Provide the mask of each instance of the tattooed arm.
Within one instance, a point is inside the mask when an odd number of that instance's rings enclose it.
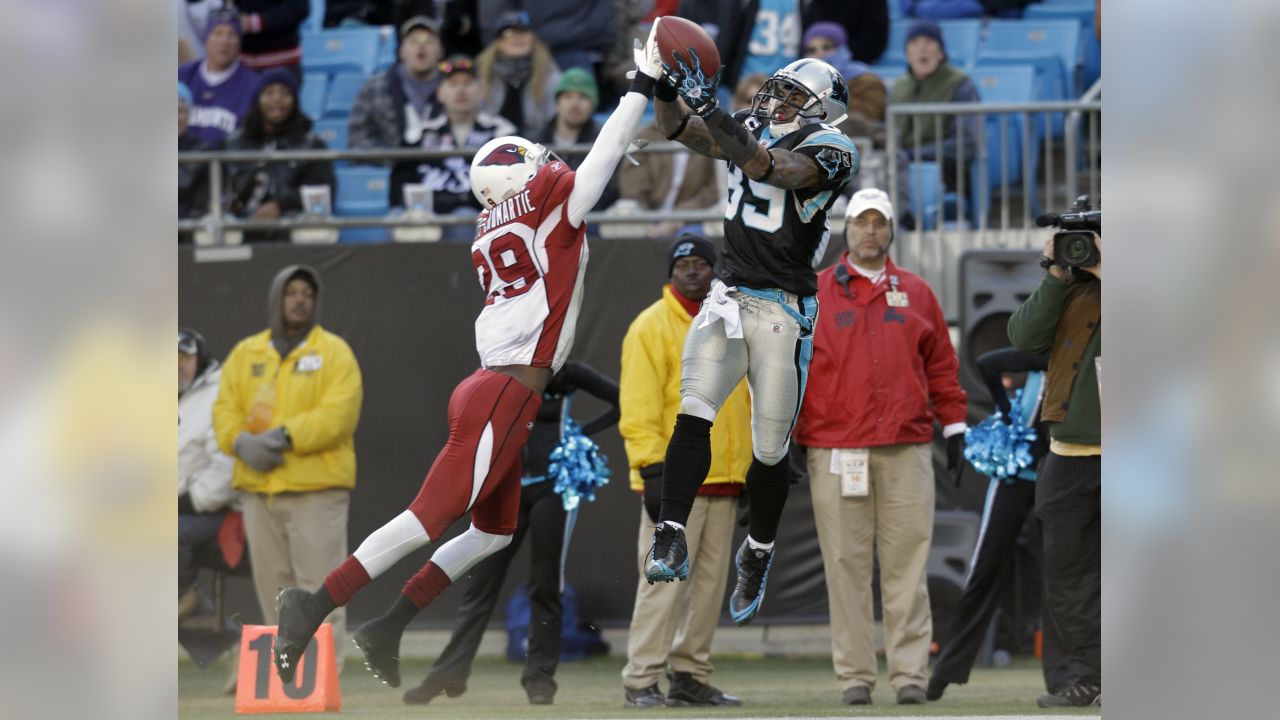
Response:
[[[817,188],[826,178],[812,158],[803,154],[783,149],[767,150],[760,146],[754,156],[742,167],[745,174],[752,179],[765,182],[770,185],[785,189]],[[771,163],[773,167],[771,174],[769,171]]]
[[[660,132],[669,139],[678,141],[696,153],[719,160],[729,159],[708,131],[705,121],[701,118],[685,111],[678,102],[666,102],[658,100],[654,102],[655,110],[655,118]]]

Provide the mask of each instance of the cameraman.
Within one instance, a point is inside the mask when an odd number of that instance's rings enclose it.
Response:
[[[1101,235],[1092,235],[1098,253],[1093,266],[1069,268],[1054,258],[1054,239],[1046,242],[1044,263],[1048,270],[1036,290],[1009,319],[1008,334],[1013,345],[1027,354],[1050,353],[1042,403],[1042,419],[1049,427],[1050,449],[1037,474],[1035,505],[1044,533],[1045,616],[1060,634],[1063,666],[1059,671],[1070,684],[1054,693],[1041,696],[1037,702],[1040,707],[1076,707],[1100,704],[1101,664],[1100,642],[1101,608],[1100,516],[1101,446],[1100,399],[1096,360],[1101,354]]]

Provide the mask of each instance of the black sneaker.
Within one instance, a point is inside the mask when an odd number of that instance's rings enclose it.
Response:
[[[1037,699],[1037,705],[1042,708],[1079,707],[1089,707],[1095,705],[1100,705],[1100,686],[1085,684],[1077,682],[1057,692],[1043,695]]]
[[[752,549],[745,539],[735,555],[737,571],[737,582],[729,601],[729,609],[732,619],[739,625],[745,625],[751,622],[758,613],[765,594],[765,585],[774,554],[773,550]]]
[[[392,688],[397,688],[401,683],[399,663],[399,646],[403,628],[396,621],[380,617],[364,624],[354,632],[352,639],[363,654],[365,667],[376,677]]]
[[[938,701],[942,696],[950,682],[936,675],[929,678],[926,696],[929,701]]]
[[[848,705],[867,705],[872,704],[872,700],[870,690],[867,686],[853,686],[845,689],[842,693],[842,703]]]
[[[660,523],[655,529],[653,543],[645,563],[645,576],[649,583],[678,580],[683,581],[687,579],[689,570],[688,553],[684,531],[673,527],[665,523]]]
[[[664,706],[665,698],[657,683],[645,688],[635,689],[624,686],[625,701],[624,708],[645,709]]]
[[[670,684],[666,702],[667,706],[676,707],[699,706],[742,706],[741,700],[737,697],[726,694],[710,685],[697,680],[688,672],[674,672],[667,674]]]
[[[534,705],[548,705],[553,704],[557,689],[557,685],[553,679],[548,677],[536,677],[522,680],[529,702]]]
[[[300,660],[316,631],[322,623],[326,614],[310,592],[299,588],[286,588],[277,595],[278,626],[273,649],[273,660],[282,683],[288,684],[292,682]]]
[[[927,700],[927,695],[925,689],[918,685],[914,684],[909,684],[900,688],[897,692],[897,704],[906,705],[925,704]]]
[[[467,689],[466,681],[439,681],[429,674],[419,685],[405,692],[403,699],[405,704],[416,705],[426,705],[441,694],[445,694],[451,698],[455,698],[465,693]]]

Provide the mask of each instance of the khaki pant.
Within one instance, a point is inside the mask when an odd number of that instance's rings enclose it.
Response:
[[[624,686],[636,689],[652,686],[662,677],[669,663],[673,671],[690,673],[697,680],[705,683],[713,671],[710,650],[726,587],[733,534],[736,518],[737,498],[698,495],[685,527],[690,561],[689,580],[650,584],[643,578],[643,565],[652,543],[654,525],[642,507],[638,543],[638,567],[640,574],[628,639],[628,661],[622,673]]]
[[[926,566],[932,535],[934,509],[934,481],[929,444],[905,444],[871,448],[869,458],[870,479],[867,497],[842,497],[840,477],[829,472],[832,450],[810,447],[808,455],[811,494],[828,591],[831,623],[833,664],[840,687],[864,686],[874,688],[877,677],[872,591],[873,545],[878,555],[889,682],[895,690],[910,684],[925,686],[932,631],[931,613],[926,582]]]
[[[281,494],[273,496],[251,493],[242,494],[242,508],[254,583],[265,625],[278,624],[276,597],[281,589],[295,586],[314,591],[320,587],[328,573],[347,558],[347,528],[350,491],[343,489],[330,489],[314,492]],[[344,655],[345,609],[340,607],[327,618],[333,624],[334,646],[340,671]]]

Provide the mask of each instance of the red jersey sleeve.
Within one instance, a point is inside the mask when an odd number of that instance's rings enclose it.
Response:
[[[567,201],[574,185],[575,172],[563,162],[558,160],[552,160],[539,169],[530,183],[532,196],[536,203],[541,201],[539,207],[549,210]]]

